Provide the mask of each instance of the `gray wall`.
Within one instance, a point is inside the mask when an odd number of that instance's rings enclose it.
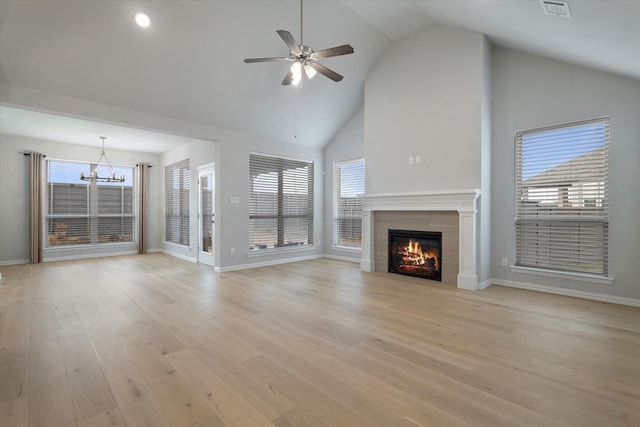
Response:
[[[482,116],[484,36],[480,33],[435,24],[422,32],[393,45],[367,77],[365,84],[365,135],[366,193],[385,193],[435,190],[476,189],[481,187],[481,136]],[[421,155],[421,164],[408,165],[408,157]]]
[[[361,250],[347,250],[333,247],[333,242],[334,226],[333,222],[334,182],[334,175],[333,166],[334,162],[363,158],[364,154],[364,108],[361,108],[349,121],[325,148],[324,153],[325,176],[323,176],[324,188],[325,188],[323,200],[324,206],[324,253],[328,255],[336,258],[360,262],[361,256]],[[367,167],[365,163],[365,172]]]
[[[640,298],[640,283],[638,263],[638,245],[640,241],[640,186],[640,80],[624,77],[503,48],[493,48],[492,129],[492,276],[497,279],[518,284],[529,284],[631,298]],[[500,257],[508,257],[511,265],[514,261],[514,230],[515,206],[514,183],[514,131],[592,118],[601,116],[611,116],[611,143],[609,185],[610,208],[609,249],[609,273],[615,280],[612,285],[601,285],[511,272],[509,268],[500,266]]]
[[[0,134],[0,265],[29,262],[29,162],[22,153],[26,151],[35,151],[43,153],[50,159],[60,159],[86,161],[97,161],[101,148],[72,144],[67,144],[21,137],[12,135]],[[161,246],[160,232],[162,225],[161,213],[163,209],[161,204],[162,176],[160,165],[160,156],[152,154],[107,149],[109,160],[113,165],[135,165],[140,162],[146,162],[152,165],[149,173],[148,218],[148,236],[147,247],[151,250],[160,250]],[[45,260],[73,257],[80,257],[94,254],[91,248],[84,248],[78,253],[66,248],[57,248],[42,254]],[[110,248],[116,252],[122,251],[126,244]]]

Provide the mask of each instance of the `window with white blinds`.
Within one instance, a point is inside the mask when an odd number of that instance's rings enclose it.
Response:
[[[166,193],[165,222],[165,241],[189,246],[190,242],[190,223],[189,202],[190,178],[189,159],[185,159],[165,167],[165,189]]]
[[[47,232],[47,247],[71,245],[98,244],[135,241],[135,214],[133,172],[133,167],[123,166],[112,166],[117,176],[125,176],[125,182],[110,182],[80,181],[80,173],[89,176],[91,170],[96,168],[96,164],[57,160],[47,160],[47,207],[45,211],[45,220]],[[104,175],[103,171],[98,167],[98,175]]]
[[[277,248],[309,245],[313,244],[313,162],[275,157],[250,153],[249,160],[249,250],[254,251]]]
[[[334,162],[334,245],[347,247],[358,248],[362,248],[362,204],[361,200],[358,196],[364,194],[364,160],[362,159],[339,162]]]
[[[516,265],[521,266],[602,275],[608,275],[608,234],[609,216],[608,212],[609,118],[603,118],[563,125],[516,132]]]

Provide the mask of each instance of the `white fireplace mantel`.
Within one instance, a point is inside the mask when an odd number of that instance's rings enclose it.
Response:
[[[478,289],[477,254],[476,245],[477,225],[476,216],[477,212],[476,202],[481,193],[479,189],[471,189],[469,190],[433,191],[423,192],[374,194],[366,194],[361,197],[363,205],[363,248],[361,264],[361,270],[370,272],[375,270],[374,257],[374,246],[372,213],[376,211],[457,211],[459,215],[459,271],[457,277],[457,287],[472,290]]]

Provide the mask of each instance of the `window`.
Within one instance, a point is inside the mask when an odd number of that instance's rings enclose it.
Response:
[[[189,189],[190,191],[190,178],[189,159],[165,166],[165,186],[166,196],[165,219],[165,241],[188,246],[190,242]]]
[[[601,275],[606,276],[608,272],[608,170],[609,148],[609,118],[604,118],[545,128],[516,132],[516,265],[521,266]]]
[[[364,159],[354,160],[334,163],[334,245],[347,247],[358,248],[362,248],[362,203],[358,196],[364,194]]]
[[[250,251],[265,249],[309,245],[313,244],[313,162],[288,159],[250,153],[249,162],[249,246]]]
[[[96,164],[57,160],[47,160],[47,205],[45,217],[47,233],[47,247],[124,242],[135,242],[134,234],[135,215],[133,177],[133,167],[117,166],[112,167],[117,176],[124,176],[126,181],[111,183],[79,180],[81,172],[88,176],[96,168]],[[106,166],[97,167],[99,176],[108,174]]]

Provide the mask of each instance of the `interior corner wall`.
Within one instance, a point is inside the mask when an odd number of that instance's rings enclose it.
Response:
[[[190,189],[195,190],[189,192],[190,232],[190,246],[185,246],[166,242],[164,236],[164,216],[163,214],[162,243],[162,248],[164,253],[194,262],[198,260],[198,234],[199,226],[197,213],[198,213],[199,204],[198,195],[199,187],[197,182],[198,178],[198,167],[204,165],[215,162],[216,156],[216,143],[212,141],[194,140],[190,142],[177,147],[161,155],[162,199],[162,207],[161,212],[164,213],[166,204],[165,177],[165,167],[182,160],[189,159],[190,173]]]
[[[99,147],[63,143],[29,138],[12,135],[0,134],[0,265],[30,262],[29,235],[29,163],[23,152],[37,151],[44,154],[50,159],[58,159],[84,161],[95,161],[99,155]],[[110,162],[115,165],[134,165],[140,162],[146,162],[152,165],[149,173],[148,220],[147,246],[150,250],[159,249],[161,245],[161,225],[162,227],[160,196],[163,187],[162,180],[163,175],[160,170],[160,156],[155,154],[117,150],[108,150]],[[71,258],[75,256],[72,250],[57,248],[49,253],[45,249],[44,260]],[[82,255],[101,255],[103,248],[98,252],[92,251],[92,248],[83,248]],[[115,251],[120,250],[114,246]]]
[[[477,189],[481,187],[481,116],[483,85],[484,36],[480,33],[442,25],[435,25],[392,46],[366,78],[365,87],[364,150],[366,169],[366,192],[373,194],[436,190]],[[422,162],[409,164],[409,157],[420,156]]]
[[[325,173],[322,178],[324,183],[324,195],[323,199],[324,209],[324,253],[337,258],[359,262],[361,258],[361,251],[347,250],[333,247],[334,233],[335,233],[333,220],[334,214],[334,173],[333,166],[335,161],[343,161],[363,158],[364,154],[364,106],[359,111],[354,114],[348,122],[324,149],[324,157]],[[367,166],[365,163],[365,170]]]
[[[585,292],[640,300],[640,283],[638,277],[638,244],[640,237],[638,214],[640,210],[640,142],[640,80],[595,70],[504,48],[493,48],[492,60],[492,272],[493,277],[503,282],[533,287],[538,286],[568,290],[575,293]],[[601,285],[513,272],[499,264],[501,257],[508,257],[511,265],[514,261],[515,175],[514,131],[522,130],[598,117],[610,116],[609,207],[609,275],[615,279],[612,285]]]
[[[296,260],[318,257],[322,255],[323,198],[324,188],[322,174],[324,168],[322,149],[302,146],[297,144],[268,140],[249,134],[237,132],[228,132],[219,138],[219,156],[216,162],[216,188],[218,204],[215,208],[216,214],[216,246],[220,256],[218,267],[224,271],[274,264]],[[314,246],[306,248],[256,255],[248,253],[249,243],[249,156],[251,152],[275,156],[314,161]],[[238,203],[231,203],[232,197],[238,199]],[[235,253],[231,253],[232,247]]]
[[[482,84],[481,111],[481,184],[480,188],[481,192],[478,203],[478,255],[478,282],[480,287],[489,286],[491,277],[491,259],[492,255],[491,248],[492,241],[491,224],[492,209],[491,200],[492,196],[491,185],[492,156],[491,151],[491,61],[492,47],[485,35],[483,41],[483,61]]]

